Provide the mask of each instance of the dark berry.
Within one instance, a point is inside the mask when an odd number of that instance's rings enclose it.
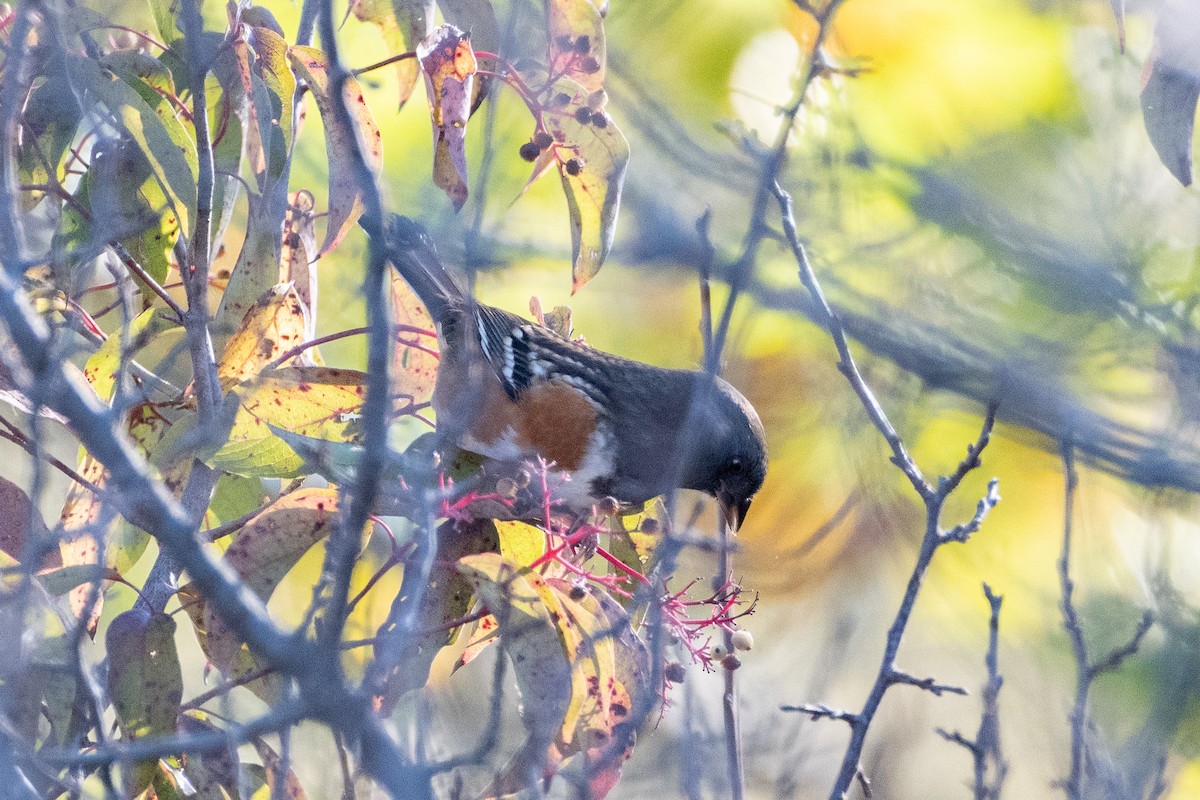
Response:
[[[554,104],[560,106],[564,106],[570,103],[571,99],[570,95],[560,92],[554,96],[553,101]]]
[[[600,71],[601,67],[600,63],[595,57],[589,56],[579,61],[579,69],[585,73],[590,74],[594,74]]]
[[[581,173],[583,166],[583,161],[578,158],[570,158],[564,165],[565,170],[569,176],[577,176]]]
[[[582,125],[586,125],[592,118],[592,112],[586,107],[578,107],[574,114],[575,120]]]
[[[591,117],[591,121],[594,126],[602,129],[608,126],[608,116],[602,112],[597,113],[593,113]]]
[[[679,684],[683,682],[686,676],[686,670],[684,666],[677,662],[672,662],[664,665],[664,676],[671,684]]]
[[[552,136],[548,133],[544,131],[537,131],[532,138],[532,143],[541,149],[544,149],[550,146],[554,141]]]
[[[528,142],[520,146],[519,154],[522,159],[529,162],[535,161],[541,153],[543,148],[539,147],[535,142]]]
[[[575,52],[585,55],[591,52],[591,45],[590,36],[586,35],[582,35],[575,41],[574,46]]]

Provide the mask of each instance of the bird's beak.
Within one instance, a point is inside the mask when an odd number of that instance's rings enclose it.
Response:
[[[725,493],[719,493],[718,498],[718,503],[721,514],[728,529],[735,531],[739,530],[749,510],[753,498],[749,497],[741,499],[737,499]]]

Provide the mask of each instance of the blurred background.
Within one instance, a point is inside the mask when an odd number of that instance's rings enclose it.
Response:
[[[848,0],[838,12],[826,53],[837,71],[814,82],[796,124],[780,184],[794,195],[798,225],[826,294],[843,317],[865,376],[928,478],[951,472],[977,435],[987,399],[1000,401],[997,437],[945,511],[946,527],[968,519],[993,476],[1003,500],[968,544],[944,546],[934,560],[897,662],[902,669],[972,690],[966,698],[893,687],[870,734],[863,762],[875,798],[970,798],[971,756],[934,733],[938,727],[973,736],[979,722],[989,612],[983,582],[1005,597],[1000,619],[1000,722],[1010,798],[1054,797],[1067,770],[1076,667],[1059,608],[1058,560],[1063,536],[1064,482],[1057,440],[1073,437],[1080,462],[1073,571],[1083,629],[1096,659],[1127,642],[1146,609],[1158,620],[1135,655],[1094,686],[1090,798],[1200,797],[1200,566],[1195,493],[1200,487],[1197,389],[1200,385],[1200,198],[1169,175],[1149,143],[1138,102],[1140,76],[1151,49],[1156,3],[1130,2],[1123,53],[1110,4],[1096,0]],[[516,155],[534,127],[518,97],[500,86],[467,133],[472,196],[459,214],[430,180],[431,136],[422,92],[397,113],[395,75],[385,68],[363,76],[385,143],[385,192],[392,209],[427,223],[447,260],[477,270],[477,294],[489,303],[523,313],[531,296],[573,307],[576,331],[596,347],[668,366],[700,365],[698,264],[706,252],[695,223],[710,208],[717,277],[738,255],[750,224],[760,148],[773,144],[816,29],[809,17],[784,0],[613,0],[607,18],[609,111],[632,148],[614,251],[600,275],[571,297],[569,221],[559,182],[552,175],[521,194],[530,166]],[[924,529],[923,508],[840,373],[830,336],[807,317],[808,301],[785,243],[767,238],[749,292],[738,301],[723,369],[761,412],[771,449],[770,474],[739,539],[733,574],[760,597],[757,613],[743,621],[757,642],[738,672],[748,791],[755,798],[826,798],[847,739],[846,725],[780,712],[779,705],[818,702],[857,711],[869,688]],[[614,797],[726,797],[719,679],[692,668],[661,721],[644,733]],[[430,701],[429,753],[446,753],[484,711],[471,692],[491,674],[486,658],[449,677],[447,653]],[[320,265],[319,335],[360,325],[364,238],[356,231]],[[324,195],[324,142],[312,119],[302,133],[293,185]],[[339,797],[341,783],[328,738],[312,743],[330,754],[295,764],[311,798]],[[389,55],[377,29],[349,17],[343,28],[343,55],[357,68]],[[349,338],[322,348],[328,364],[362,367],[363,342]],[[711,557],[692,553],[680,568],[679,583],[712,576]],[[272,608],[296,616],[312,583],[276,593]],[[298,9],[269,3],[290,35]],[[130,591],[106,605],[106,618],[132,603]],[[140,4],[124,8],[131,25],[147,25]],[[497,3],[502,31],[509,13],[527,2]],[[1152,794],[1160,763],[1168,789]]]

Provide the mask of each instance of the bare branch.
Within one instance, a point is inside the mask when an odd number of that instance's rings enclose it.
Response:
[[[953,694],[964,696],[970,694],[967,690],[957,686],[937,683],[934,678],[918,678],[902,670],[897,669],[892,671],[888,681],[893,684],[901,684],[913,686],[927,691],[939,697],[945,694]]]
[[[781,705],[779,710],[787,712],[798,712],[806,714],[813,720],[827,719],[846,722],[853,726],[859,725],[860,716],[855,713],[832,708],[824,704],[816,704],[803,704],[798,706],[790,705]]]
[[[1058,565],[1063,623],[1071,643],[1076,665],[1076,690],[1074,704],[1070,715],[1071,751],[1067,777],[1058,782],[1069,800],[1080,800],[1084,795],[1084,778],[1088,753],[1087,736],[1090,725],[1089,696],[1092,685],[1100,675],[1118,669],[1127,658],[1136,653],[1144,637],[1154,623],[1153,613],[1146,611],[1127,644],[1114,650],[1098,661],[1092,662],[1074,599],[1075,584],[1070,575],[1070,560],[1072,544],[1074,503],[1078,485],[1078,476],[1075,463],[1073,442],[1069,439],[1062,442],[1060,447],[1064,470],[1064,513],[1062,550]]]

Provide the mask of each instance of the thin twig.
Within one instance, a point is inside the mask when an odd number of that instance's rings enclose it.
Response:
[[[958,731],[950,732],[938,727],[937,732],[945,739],[966,749],[972,756],[974,768],[973,800],[999,800],[1008,769],[1008,765],[1002,751],[1000,734],[998,697],[1004,681],[998,669],[998,642],[999,618],[1003,597],[992,592],[991,587],[984,583],[983,590],[990,607],[988,648],[985,658],[987,680],[982,691],[982,711],[980,725],[974,739],[968,739]]]
[[[1063,624],[1071,643],[1076,665],[1076,688],[1075,699],[1070,716],[1071,750],[1067,776],[1057,783],[1069,800],[1080,800],[1084,795],[1084,780],[1087,763],[1087,737],[1090,726],[1089,695],[1095,680],[1103,674],[1117,670],[1125,660],[1137,652],[1144,637],[1154,624],[1154,616],[1150,611],[1146,611],[1128,642],[1096,662],[1091,659],[1074,598],[1075,583],[1070,576],[1070,562],[1073,539],[1074,506],[1078,483],[1073,441],[1069,438],[1059,444],[1064,470],[1064,504],[1063,543],[1058,566]]]

